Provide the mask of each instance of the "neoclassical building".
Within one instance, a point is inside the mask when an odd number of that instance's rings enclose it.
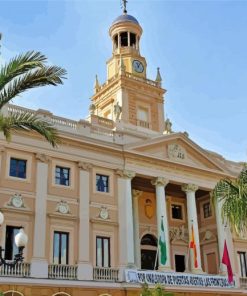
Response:
[[[242,164],[226,160],[218,154],[204,149],[191,140],[186,132],[173,132],[170,121],[164,118],[165,92],[159,70],[154,80],[148,79],[146,75],[147,63],[141,52],[140,42],[143,30],[136,18],[124,12],[110,26],[109,33],[112,44],[112,56],[107,62],[107,80],[101,86],[96,78],[88,117],[84,120],[76,121],[59,117],[46,110],[32,110],[9,104],[3,112],[10,114],[26,111],[38,115],[54,124],[63,140],[58,148],[53,148],[36,133],[17,132],[9,144],[0,133],[0,208],[6,218],[0,230],[0,245],[6,250],[3,254],[6,260],[12,260],[17,251],[14,237],[22,225],[29,238],[24,254],[25,260],[14,268],[0,267],[0,290],[7,296],[108,296],[140,296],[141,283],[148,282],[151,286],[157,282],[164,284],[167,290],[172,291],[177,295],[243,295],[247,285],[247,267],[246,263],[247,237],[231,232],[220,216],[221,204],[212,204],[210,193],[221,178],[235,178],[242,169]],[[221,263],[225,240],[227,244],[234,275],[234,283],[228,284],[226,266]],[[165,264],[161,263],[161,255],[159,251],[159,238],[164,235],[167,257]],[[193,236],[196,253],[189,246]]]

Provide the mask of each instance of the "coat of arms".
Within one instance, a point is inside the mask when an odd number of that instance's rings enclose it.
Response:
[[[146,218],[147,216],[150,220],[154,215],[154,210],[152,202],[150,199],[147,199],[145,203],[145,212]]]

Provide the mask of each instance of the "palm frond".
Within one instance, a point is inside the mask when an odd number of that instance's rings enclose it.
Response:
[[[55,147],[60,143],[60,139],[58,135],[57,131],[49,122],[42,120],[35,115],[34,115],[30,113],[26,112],[24,113],[18,114],[14,114],[7,117],[0,115],[0,131],[2,131],[7,141],[10,141],[12,132],[19,131],[19,130],[30,131],[34,131],[38,133],[42,136],[54,147]]]
[[[51,85],[55,86],[59,84],[63,84],[62,78],[63,80],[66,74],[66,70],[60,67],[54,66],[42,66],[44,67],[30,71],[25,74],[20,76],[9,83],[0,91],[0,109],[7,103],[12,99],[27,90],[30,89],[42,86]]]
[[[240,174],[240,175],[236,180],[232,180],[224,179],[218,182],[213,191],[212,195],[216,202],[218,201],[222,201],[222,210],[221,214],[223,219],[224,217],[230,226],[235,228],[236,232],[239,233],[247,230],[247,168],[244,168]]]
[[[44,63],[48,60],[47,59],[44,55],[39,52],[30,51],[24,54],[21,54],[13,58],[5,65],[0,69],[0,90],[8,83],[14,78],[18,77],[17,76],[25,74],[26,72],[38,67],[38,68],[43,67]]]

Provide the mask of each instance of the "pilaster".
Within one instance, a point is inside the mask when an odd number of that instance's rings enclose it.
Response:
[[[79,241],[79,246],[78,269],[78,280],[93,280],[93,267],[90,261],[90,216],[89,212],[90,212],[89,206],[90,200],[90,170],[93,166],[89,163],[79,162],[77,167],[80,169],[79,182]]]
[[[34,230],[33,251],[33,257],[31,261],[31,277],[38,278],[48,278],[48,263],[46,257],[45,251],[46,243],[46,204],[48,180],[48,165],[49,157],[43,154],[36,154],[37,166],[36,189],[35,212]]]

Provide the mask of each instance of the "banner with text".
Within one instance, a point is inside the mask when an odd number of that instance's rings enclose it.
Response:
[[[125,270],[126,282],[131,283],[141,283],[156,284],[158,283],[170,286],[176,286],[199,287],[223,288],[231,288],[236,287],[235,280],[230,284],[228,281],[227,277],[215,275],[209,276],[211,275],[202,275],[182,273],[175,273],[161,272],[149,271],[129,270]]]

